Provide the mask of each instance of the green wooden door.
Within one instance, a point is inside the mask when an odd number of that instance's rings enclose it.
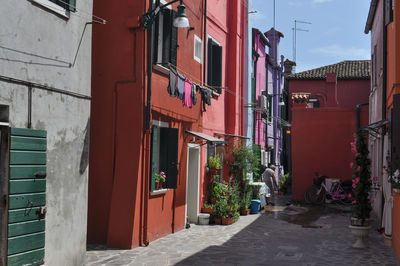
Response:
[[[10,141],[9,174],[8,201],[8,230],[7,253],[7,262],[8,266],[17,265],[40,265],[44,263],[45,229],[46,181],[46,152],[47,148],[46,131],[29,129],[11,128]]]

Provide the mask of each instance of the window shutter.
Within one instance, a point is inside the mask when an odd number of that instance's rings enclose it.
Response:
[[[76,12],[76,0],[69,0],[69,10],[72,12]]]
[[[158,171],[158,159],[157,161],[158,153],[158,142],[159,144],[158,138],[160,130],[160,128],[156,126],[153,126],[152,131],[152,139],[151,158],[151,174],[150,191],[153,191],[155,188],[155,175]]]
[[[393,100],[393,108],[391,120],[392,124],[391,130],[392,130],[391,134],[392,140],[392,169],[400,169],[400,94],[395,94]]]
[[[173,22],[177,15],[177,13],[176,11],[172,11],[171,22],[171,35],[170,54],[170,60],[169,62],[174,66],[178,65],[177,64],[177,57],[178,39],[178,28],[173,26]]]
[[[163,9],[163,38],[162,61],[162,65],[168,67],[168,63],[170,62],[171,39],[172,29],[172,10],[168,9]]]
[[[213,58],[212,56],[213,76],[213,86],[217,86],[217,87],[221,86],[222,82],[222,47],[218,45],[214,44],[212,47],[213,53],[212,51]],[[221,88],[218,88],[217,91],[220,95],[221,91]]]
[[[208,50],[207,55],[207,84],[211,86],[213,85],[213,64],[212,60],[213,56],[212,41],[211,39],[208,39],[207,50]]]
[[[271,122],[272,122],[272,96],[269,95],[268,98],[268,121]]]
[[[385,24],[386,26],[393,21],[393,0],[386,0],[384,1],[385,7]]]
[[[167,167],[166,172],[165,170],[167,176],[166,183],[166,188],[177,188],[177,181],[178,171],[177,167],[178,155],[178,129],[174,128],[161,128],[161,135],[165,136],[165,139],[168,141],[161,146],[167,146]]]

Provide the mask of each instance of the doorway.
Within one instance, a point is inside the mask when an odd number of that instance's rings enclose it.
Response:
[[[200,178],[200,146],[193,144],[188,144],[187,165],[186,193],[186,218],[187,216],[190,223],[197,223],[198,221],[199,208]]]

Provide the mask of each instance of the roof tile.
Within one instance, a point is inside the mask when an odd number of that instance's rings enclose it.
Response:
[[[337,73],[337,79],[341,80],[356,79],[370,79],[370,60],[347,60],[334,64],[325,66],[294,74],[289,75],[288,78],[290,80],[322,80],[326,79],[326,73]]]

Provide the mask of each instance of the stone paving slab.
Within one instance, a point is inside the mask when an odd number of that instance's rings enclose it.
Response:
[[[371,265],[390,266],[400,265],[391,247],[384,246],[383,236],[376,231],[371,230],[370,235],[367,241],[368,248],[360,250],[351,247],[354,240],[348,228],[350,213],[339,209],[320,207],[316,209],[312,207],[291,205],[283,211],[282,205],[260,214],[245,216],[241,216],[237,222],[230,226],[214,225],[191,225],[191,228],[172,234],[150,243],[148,247],[141,247],[130,250],[91,250],[87,252],[87,266],[113,265],[161,266],[170,265],[271,265],[275,266],[298,265],[304,266],[323,265],[360,265],[367,266]]]

